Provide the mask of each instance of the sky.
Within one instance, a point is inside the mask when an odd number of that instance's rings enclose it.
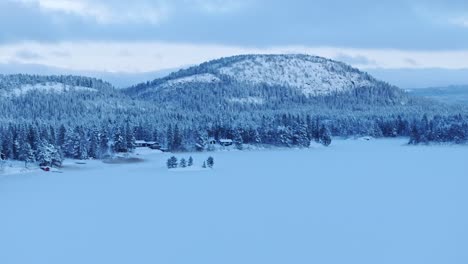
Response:
[[[364,70],[395,71],[405,69],[417,70],[438,69],[445,71],[460,71],[468,68],[468,1],[454,0],[441,1],[419,0],[394,0],[390,1],[356,0],[352,1],[320,0],[132,0],[1,0],[0,5],[0,66],[16,65],[35,65],[67,69],[71,71],[89,71],[139,73],[171,69],[200,63],[215,58],[248,53],[303,53],[322,56],[343,61]]]

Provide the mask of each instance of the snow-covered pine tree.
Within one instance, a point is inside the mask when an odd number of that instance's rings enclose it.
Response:
[[[127,144],[126,144],[124,136],[122,134],[120,129],[118,129],[114,134],[113,146],[112,147],[113,151],[117,153],[123,153],[127,152]]]
[[[208,168],[213,168],[214,164],[214,158],[210,156],[207,160],[206,162],[206,166],[210,167]]]
[[[60,127],[58,132],[56,144],[61,147],[65,146],[66,142],[66,138],[67,132],[66,127],[62,124]]]
[[[293,144],[302,147],[306,147],[306,148],[310,146],[310,140],[308,136],[307,129],[306,125],[303,122],[299,121],[295,123],[294,127]]]
[[[204,130],[199,130],[201,131],[197,131],[196,148],[197,151],[203,151],[207,148],[206,147],[208,140],[208,135],[206,131]]]
[[[182,158],[179,163],[179,167],[184,168],[188,167],[187,166],[187,162],[185,158]]]
[[[93,159],[96,159],[100,158],[99,151],[99,133],[96,128],[93,128],[89,136],[89,143],[88,156]]]
[[[20,160],[21,160],[25,162],[25,166],[27,169],[28,165],[28,164],[33,163],[36,161],[36,156],[33,150],[29,144],[30,143],[25,142],[23,145],[21,152]]]
[[[169,150],[172,151],[174,148],[173,144],[174,140],[174,136],[172,126],[172,124],[169,124],[166,131],[166,145]]]
[[[168,169],[172,169],[177,168],[178,164],[178,161],[176,157],[174,156],[170,157],[167,161],[167,165]]]
[[[241,134],[241,130],[239,129],[235,129],[234,134],[234,139],[233,139],[235,147],[239,150],[241,150],[243,149],[243,145],[244,141],[242,136]]]
[[[62,165],[63,157],[59,150],[54,146],[50,144],[45,141],[42,141],[39,146],[38,148],[37,155],[36,159],[40,166],[50,166],[59,167]]]
[[[99,158],[102,158],[108,156],[109,152],[109,139],[106,132],[103,130],[102,130],[99,135],[99,147],[98,152]]]
[[[331,137],[331,133],[327,126],[323,125],[322,126],[320,129],[320,143],[324,145],[324,146],[328,146],[330,145],[332,140]]]
[[[126,143],[127,151],[131,152],[135,149],[136,145],[136,142],[135,144],[136,139],[134,133],[134,132],[131,128],[129,122],[127,122],[126,125],[125,133],[126,139]]]
[[[182,151],[183,149],[183,147],[182,142],[183,144],[182,135],[178,125],[176,124],[174,128],[172,146],[172,150],[175,151]]]

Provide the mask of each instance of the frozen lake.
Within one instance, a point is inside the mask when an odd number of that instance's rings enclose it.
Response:
[[[68,165],[63,173],[37,172],[0,177],[0,264],[52,264],[189,263],[256,263],[325,263],[390,264],[468,263],[468,146],[405,146],[406,139],[369,141],[349,140],[335,140],[329,148],[320,147],[306,150],[281,150],[210,153],[215,159],[215,168],[211,170],[194,169],[182,171],[169,171],[164,167],[169,154],[150,154],[142,156],[148,161],[142,163],[113,165],[90,161],[85,165]],[[192,154],[196,165],[200,166],[209,153]],[[175,156],[188,158],[188,153]]]

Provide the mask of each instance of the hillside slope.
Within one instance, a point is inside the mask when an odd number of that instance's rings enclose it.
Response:
[[[319,57],[303,55],[243,55],[215,60],[173,73],[167,77],[136,85],[125,90],[127,94],[137,99],[149,100],[173,109],[178,108],[199,109],[213,106],[227,108],[253,108],[272,109],[297,107],[298,105],[309,106],[324,102],[321,106],[347,106],[359,104],[378,105],[406,105],[410,100],[405,92],[384,82],[375,79],[369,75],[343,63]]]

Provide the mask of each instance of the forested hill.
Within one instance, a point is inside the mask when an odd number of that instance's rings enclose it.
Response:
[[[450,141],[452,133],[457,135],[457,141],[463,141],[468,134],[466,109],[453,107],[427,99],[412,97],[397,87],[377,80],[371,76],[343,63],[317,57],[302,55],[246,55],[219,59],[173,73],[166,77],[121,90],[115,89],[108,83],[98,79],[76,76],[0,75],[0,152],[11,158],[20,159],[25,157],[24,150],[28,149],[37,154],[40,149],[55,149],[67,156],[78,158],[92,157],[97,158],[110,151],[127,151],[133,148],[135,139],[156,141],[174,151],[204,149],[209,137],[235,139],[239,146],[244,143],[307,147],[312,139],[327,144],[330,135],[343,136],[369,135],[377,137],[409,136],[413,134],[428,134],[413,141],[437,140]]]
[[[382,81],[378,81],[368,74],[343,63],[319,57],[304,55],[241,55],[212,61],[173,73],[167,77],[136,85],[127,89],[126,93],[135,98],[154,101],[163,102],[169,107],[198,109],[203,107],[218,106],[241,108],[277,109],[283,107],[290,109],[292,104],[315,105],[321,101],[326,103],[320,107],[331,106],[349,106],[353,104],[388,105],[406,105],[410,100],[403,91]]]
[[[74,91],[96,91],[109,90],[113,88],[111,84],[98,79],[80,76],[70,76],[72,75],[64,76],[57,76],[55,75],[51,76],[29,75],[25,74],[3,75],[0,74],[0,96],[16,96],[23,95],[29,92],[33,91],[63,93],[61,92]]]

